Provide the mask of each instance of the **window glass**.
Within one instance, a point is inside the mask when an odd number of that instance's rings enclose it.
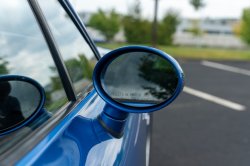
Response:
[[[58,109],[68,101],[56,68],[51,55],[38,25],[29,5],[27,0],[1,0],[0,11],[0,76],[5,75],[22,75],[33,79],[40,83],[45,90],[46,94],[46,99],[45,106],[47,110],[51,112],[51,115],[55,113]],[[41,123],[33,123],[21,129],[16,132],[2,136],[0,136],[0,154],[10,147],[29,133]],[[20,108],[24,104],[20,101]],[[22,112],[23,116],[26,116],[25,112]]]
[[[38,0],[38,1],[47,21],[57,43],[63,59],[67,68],[73,84],[76,94],[84,90],[92,81],[92,75],[94,67],[97,61],[90,47],[84,39],[70,18],[61,6],[57,1],[45,0]]]

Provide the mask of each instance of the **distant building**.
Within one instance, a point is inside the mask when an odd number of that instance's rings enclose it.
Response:
[[[80,18],[86,27],[86,29],[88,32],[88,33],[92,39],[93,41],[98,42],[105,42],[106,40],[105,36],[104,36],[100,33],[101,32],[91,27],[89,27],[89,23],[91,18],[93,14],[94,13],[88,12],[78,12],[78,14]]]
[[[234,35],[233,29],[233,25],[238,24],[239,20],[237,19],[211,19],[207,18],[198,23],[201,29],[207,34],[221,34]],[[177,29],[177,32],[186,32],[186,31],[194,26],[192,20],[190,19],[183,19],[179,25]]]
[[[195,36],[188,31],[194,27],[193,19],[182,19],[181,23],[178,25],[176,33],[174,35],[174,44],[182,46],[197,46],[197,42],[199,46],[211,47],[232,48],[242,48],[246,47],[246,46],[239,37],[236,36],[233,30],[233,26],[239,23],[239,19],[226,19],[228,18],[220,19],[213,19],[207,18],[196,24],[200,27],[202,32],[203,32],[201,36]],[[89,26],[89,22],[93,13],[87,12],[78,12],[79,16],[83,22],[91,38],[96,42],[106,42],[106,38],[97,30]],[[115,36],[113,40],[116,42],[125,42],[126,40],[122,27],[121,29]]]
[[[78,14],[80,18],[86,27],[87,32],[88,30],[88,34],[89,34],[93,41],[98,42],[106,42],[106,38],[105,36],[101,34],[101,32],[91,27],[89,27],[89,23],[92,16],[94,14],[90,12],[79,12]],[[123,29],[121,27],[121,30],[115,35],[113,40],[117,42],[125,42],[126,40],[125,38]]]
[[[174,44],[179,45],[189,46],[193,46],[197,45],[198,42],[200,46],[214,47],[235,48],[241,48],[245,47],[245,45],[241,40],[241,39],[236,36],[233,30],[233,26],[239,23],[239,19],[211,19],[207,18],[196,24],[200,27],[200,28],[202,32],[203,32],[201,36],[197,37],[196,37],[191,33],[188,31],[194,27],[194,22],[190,19],[183,19],[179,25],[178,25],[176,34],[174,36]]]

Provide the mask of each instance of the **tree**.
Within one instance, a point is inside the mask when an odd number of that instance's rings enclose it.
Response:
[[[46,109],[47,108],[52,104],[53,104],[52,101],[51,97],[51,93],[49,91],[45,90],[45,97],[46,95],[45,104]]]
[[[124,15],[123,20],[122,22],[126,39],[128,43],[138,43],[136,44],[150,43],[151,39],[151,35],[152,33],[151,29],[152,25],[148,20],[142,18],[141,15],[141,9],[139,0],[136,0],[134,4],[130,6],[129,12],[125,17]]]
[[[74,83],[84,78],[90,79],[90,80],[92,79],[93,67],[92,67],[87,59],[84,54],[78,54],[79,60],[74,58],[69,59],[65,61],[65,64],[70,76],[73,83]],[[58,90],[63,88],[62,86],[60,77],[57,75],[52,77],[51,78],[51,88],[54,90]],[[57,70],[55,66],[53,66],[49,68],[55,73],[57,73]]]
[[[92,80],[93,68],[90,63],[87,59],[84,54],[79,54],[80,61],[81,63],[81,67],[83,75],[83,77],[88,79]]]
[[[147,54],[149,55],[146,55],[141,58],[141,62],[138,69],[140,73],[139,72],[139,76],[147,81],[152,83],[151,85],[147,86],[142,86],[143,88],[144,89],[149,91],[147,92],[156,98],[164,101],[169,99],[174,93],[177,87],[178,83],[178,76],[176,70],[172,64],[165,59],[156,55],[152,54]]]
[[[203,35],[205,32],[201,30],[201,28],[199,26],[199,20],[196,20],[194,19],[189,21],[191,22],[193,27],[189,29],[186,29],[186,31],[192,33],[193,35],[193,36],[197,37]]]
[[[232,24],[233,31],[236,36],[240,37],[242,32],[241,33],[242,27],[242,21],[240,20],[239,22],[235,23]]]
[[[64,89],[63,88],[61,81],[61,80],[58,74],[55,76],[53,76],[49,79],[51,79],[51,87],[53,91],[56,90]],[[54,66],[49,68],[51,69],[51,70],[56,73],[57,71],[56,67]]]
[[[89,26],[90,26],[98,30],[106,37],[107,41],[110,41],[119,30],[120,26],[120,15],[113,9],[110,11],[106,13],[102,10],[100,9],[99,8],[98,13],[92,15],[91,20],[90,18]]]
[[[191,4],[197,12],[199,10],[203,7],[205,7],[205,2],[204,4],[203,0],[190,0],[190,4]],[[201,36],[201,32],[202,34],[201,29],[199,23],[197,23],[197,26],[195,23],[193,29],[190,31],[193,31],[193,34],[196,35],[195,33],[196,31],[198,32],[197,37]],[[197,47],[199,47],[199,42],[197,39]]]
[[[190,0],[190,3],[195,9],[197,11],[201,8],[205,6],[205,5],[202,0]]]
[[[158,7],[158,0],[155,0],[155,4],[154,15],[153,25],[152,34],[152,47],[155,47],[156,49],[157,40],[157,38],[158,34],[157,36],[158,29],[158,25],[157,27],[158,23],[157,19]]]
[[[9,71],[7,67],[7,65],[9,62],[0,57],[0,75],[5,75],[9,73]]]
[[[172,45],[173,40],[173,36],[176,30],[177,26],[180,22],[179,18],[179,14],[176,12],[172,10],[168,10],[163,19],[160,23],[158,23],[159,30],[158,35],[158,44],[165,45]]]
[[[243,41],[249,45],[250,45],[250,8],[245,8],[243,12],[241,24],[240,35]]]

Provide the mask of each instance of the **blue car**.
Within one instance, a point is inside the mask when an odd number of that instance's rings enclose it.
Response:
[[[169,55],[157,49],[141,46],[130,46],[116,49],[101,56],[86,31],[84,26],[68,0],[2,0],[0,6],[0,165],[6,166],[15,165],[25,166],[30,165],[47,165],[72,166],[84,165],[103,166],[117,166],[127,165],[144,166],[149,164],[150,141],[150,135],[152,120],[152,112],[165,107],[173,101],[181,92],[185,83],[184,74],[178,62]]]

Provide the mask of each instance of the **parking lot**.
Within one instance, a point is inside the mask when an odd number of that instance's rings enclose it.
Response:
[[[178,60],[180,63],[186,75],[186,88],[178,98],[171,104],[165,108],[154,113],[150,163],[151,166],[235,166],[249,166],[250,160],[250,69],[250,62],[211,61],[191,60]]]

